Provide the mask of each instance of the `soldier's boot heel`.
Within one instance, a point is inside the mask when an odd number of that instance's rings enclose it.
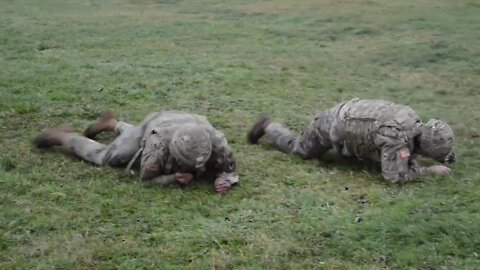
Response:
[[[252,127],[247,134],[247,141],[251,144],[257,144],[260,138],[265,135],[265,130],[270,123],[271,123],[271,119],[270,118],[267,114],[263,113],[259,117],[256,122]]]
[[[113,112],[111,110],[107,109],[101,115],[98,121],[98,122],[95,123],[89,126],[83,133],[85,137],[92,138],[92,140],[95,136],[104,131],[113,131],[117,122],[115,119]]]
[[[54,128],[43,131],[40,135],[35,138],[33,142],[37,148],[48,148],[54,146],[60,146],[63,144],[64,140],[67,136],[70,136],[75,134],[74,128],[71,126],[61,126],[63,127]]]

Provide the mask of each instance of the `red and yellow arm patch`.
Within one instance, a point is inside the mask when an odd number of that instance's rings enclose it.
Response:
[[[400,149],[398,152],[399,157],[403,159],[408,158],[411,156],[410,152],[408,148],[402,148],[404,149]]]

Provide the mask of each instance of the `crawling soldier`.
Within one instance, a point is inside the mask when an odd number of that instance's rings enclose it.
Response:
[[[54,128],[44,131],[35,140],[36,146],[40,148],[55,146],[60,146],[85,160],[100,166],[127,166],[128,170],[140,157],[140,179],[148,180],[161,185],[176,183],[187,185],[195,178],[205,173],[214,174],[216,178],[214,184],[216,191],[223,194],[234,184],[238,182],[238,175],[236,171],[236,163],[224,134],[215,129],[204,116],[172,111],[150,114],[138,127],[124,122],[117,121],[110,110],[106,110],[97,122],[84,131],[85,136],[75,133],[71,127]],[[118,135],[114,141],[107,146],[91,139],[103,131],[113,131]]]
[[[433,119],[425,124],[410,107],[381,100],[369,100],[353,99],[341,103],[330,109],[324,111],[319,114],[301,136],[297,136],[280,124],[272,121],[265,115],[261,115],[247,135],[247,140],[254,145],[264,135],[274,141],[281,151],[304,158],[318,158],[324,153],[332,148],[338,153],[344,156],[354,156],[360,159],[369,159],[381,162],[383,179],[393,183],[402,183],[414,180],[419,176],[429,173],[451,174],[450,168],[442,165],[435,165],[428,167],[421,167],[417,160],[419,154],[435,159],[440,162],[449,161],[454,162],[454,154],[450,154],[453,144],[453,132],[449,125],[444,122]]]

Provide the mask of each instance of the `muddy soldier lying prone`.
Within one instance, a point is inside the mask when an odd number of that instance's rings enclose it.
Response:
[[[140,173],[141,179],[148,180],[158,184],[165,185],[176,183],[187,185],[197,177],[204,174],[215,174],[215,180],[214,185],[217,192],[222,193],[226,191],[234,184],[238,182],[238,175],[236,171],[236,163],[231,150],[224,135],[213,127],[204,116],[179,112],[172,112],[152,113],[138,126],[115,120],[112,111],[106,110],[98,122],[92,125],[84,132],[85,136],[75,133],[71,127],[46,130],[36,138],[35,143],[39,148],[55,146],[60,146],[85,160],[100,166],[127,166],[128,170],[140,157]],[[112,143],[105,145],[91,139],[102,131],[113,131],[118,135]]]

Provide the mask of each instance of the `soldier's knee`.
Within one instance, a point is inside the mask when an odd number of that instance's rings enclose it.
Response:
[[[106,156],[102,161],[103,165],[106,165],[114,167],[122,166],[126,164],[130,161],[131,157],[131,155],[109,155],[111,156]]]
[[[314,157],[313,153],[309,152],[310,151],[305,151],[305,149],[300,149],[296,148],[298,149],[292,149],[290,152],[290,154],[294,155],[303,159],[309,159],[314,158]]]
[[[107,166],[105,165],[112,166],[120,166],[128,162],[128,161],[129,160],[125,161],[127,158],[119,152],[116,146],[117,145],[111,145],[107,151],[105,153],[101,159],[101,161],[102,165]]]
[[[297,148],[291,148],[290,150],[290,154],[293,155],[294,155],[303,159],[307,159],[311,158],[311,157],[310,153],[309,153],[303,149]]]
[[[320,157],[325,151],[325,148],[323,147],[317,142],[313,140],[306,140],[298,139],[301,137],[299,137],[294,141],[292,141],[290,149],[292,154],[293,154],[303,159],[307,159],[316,158]]]

